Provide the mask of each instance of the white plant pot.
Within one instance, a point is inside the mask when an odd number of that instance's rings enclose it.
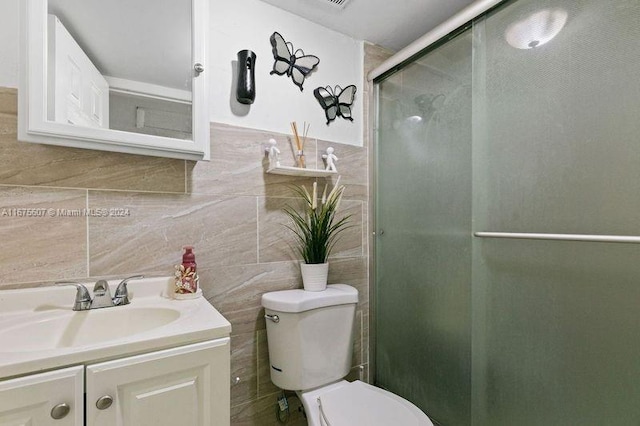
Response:
[[[328,262],[321,264],[312,264],[300,263],[304,290],[307,291],[322,291],[326,289],[327,285],[329,263]]]

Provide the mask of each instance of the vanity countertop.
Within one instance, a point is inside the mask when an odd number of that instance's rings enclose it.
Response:
[[[76,291],[74,287],[43,287],[0,291],[0,379],[72,365],[90,363],[219,338],[228,337],[231,331],[231,324],[203,297],[185,300],[176,300],[167,296],[173,285],[173,277],[139,279],[128,284],[130,304],[126,305],[76,312],[72,310]],[[112,295],[119,280],[109,281]],[[86,283],[87,288],[91,289],[94,283]]]

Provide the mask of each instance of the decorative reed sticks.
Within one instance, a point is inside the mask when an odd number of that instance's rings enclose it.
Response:
[[[292,122],[290,123],[295,143],[296,153],[296,167],[302,168],[306,168],[304,153],[304,148],[306,143],[308,131],[311,125],[304,122],[303,127],[303,134],[301,139],[300,137],[296,122]]]

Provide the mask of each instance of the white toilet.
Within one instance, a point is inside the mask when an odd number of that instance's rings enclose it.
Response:
[[[348,382],[342,379],[350,372],[354,322],[358,293],[355,288],[342,284],[329,285],[325,291],[315,292],[300,290],[290,290],[266,293],[262,297],[262,305],[265,309],[271,377],[273,383],[283,389],[296,391],[304,406],[309,426],[387,426],[391,425],[412,426],[434,426],[428,417],[414,405],[398,396],[360,381]]]

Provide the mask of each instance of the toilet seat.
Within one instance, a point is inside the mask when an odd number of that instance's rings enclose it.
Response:
[[[319,407],[319,424],[325,426],[352,426],[356,425],[379,426],[399,425],[406,426],[433,426],[433,424],[425,414],[413,404],[396,395],[384,390],[359,381],[349,383],[345,381],[343,386],[337,386],[317,396],[317,403]]]

